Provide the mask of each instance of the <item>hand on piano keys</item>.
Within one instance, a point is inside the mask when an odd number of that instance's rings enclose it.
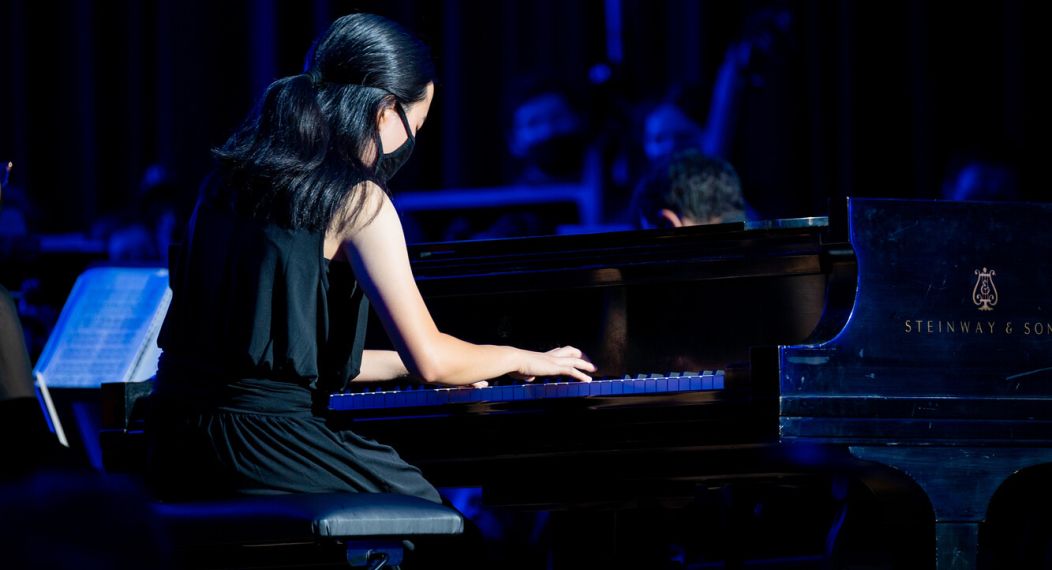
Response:
[[[530,382],[539,376],[559,376],[568,377],[584,382],[589,382],[593,379],[582,371],[595,372],[597,367],[578,349],[571,346],[562,346],[543,353],[528,351],[530,358],[525,359],[519,371],[511,375],[515,379]]]
[[[697,372],[674,372],[667,374],[644,374],[611,378],[599,378],[587,383],[564,377],[552,377],[540,382],[526,383],[499,381],[482,388],[460,387],[434,387],[420,384],[388,385],[365,391],[334,394],[330,396],[330,410],[337,411],[372,410],[404,408],[433,408],[450,405],[583,398],[591,397],[612,398],[693,392],[720,391],[724,389],[724,370]]]

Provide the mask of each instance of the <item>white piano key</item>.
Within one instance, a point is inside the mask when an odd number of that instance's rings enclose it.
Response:
[[[469,387],[460,387],[452,389],[450,397],[450,403],[465,403],[471,401],[473,391],[477,388]]]
[[[701,377],[692,374],[688,377],[689,381],[689,389],[693,391],[702,389],[702,381]]]
[[[333,410],[373,410],[389,408],[432,406],[442,406],[450,403],[491,402],[574,398],[593,396],[608,396],[669,393],[702,390],[723,390],[725,383],[725,371],[717,370],[700,373],[672,372],[667,375],[653,374],[627,375],[621,378],[595,380],[589,384],[574,380],[543,383],[529,383],[481,388],[435,388],[414,384],[391,388],[366,387],[363,391],[331,395],[329,404]]]
[[[355,408],[360,410],[363,409],[368,409],[369,402],[367,398],[360,394],[355,394],[353,398],[355,402]]]

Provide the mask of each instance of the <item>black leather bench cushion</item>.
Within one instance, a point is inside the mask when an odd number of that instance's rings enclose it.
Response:
[[[156,512],[177,540],[199,543],[223,543],[256,544],[280,542],[307,542],[321,538],[390,537],[408,538],[424,535],[454,535],[463,532],[464,522],[460,513],[448,507],[418,498],[404,495],[363,493],[359,494],[299,494],[256,496],[204,502],[157,504]]]

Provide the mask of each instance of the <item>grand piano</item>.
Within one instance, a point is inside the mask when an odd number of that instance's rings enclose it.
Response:
[[[671,230],[420,245],[411,249],[414,275],[440,329],[467,340],[542,350],[568,344],[581,348],[600,368],[595,380],[588,384],[560,379],[530,383],[499,381],[484,389],[370,385],[330,396],[328,405],[335,422],[392,445],[438,485],[481,486],[492,503],[543,506],[634,500],[641,493],[662,497],[692,496],[699,480],[774,468],[764,464],[778,442],[777,385],[774,373],[756,383],[750,369],[750,348],[805,341],[821,318],[831,276],[854,273],[850,247],[826,243],[824,219],[802,219],[749,227],[739,224]]]
[[[391,445],[438,487],[481,487],[483,502],[502,511],[538,509],[598,519],[566,524],[581,544],[606,545],[619,552],[617,565],[645,550],[645,541],[682,540],[696,550],[691,559],[728,564],[812,557],[819,565],[840,514],[831,497],[832,482],[823,469],[797,462],[798,447],[779,444],[777,374],[769,357],[766,372],[757,373],[751,364],[754,348],[802,342],[833,328],[818,323],[846,317],[846,311],[827,307],[828,296],[843,297],[849,309],[854,283],[854,257],[845,240],[831,235],[826,219],[811,218],[747,225],[743,223],[669,230],[419,245],[410,249],[414,274],[440,329],[468,340],[543,350],[567,344],[581,348],[601,369],[589,385],[557,379],[529,384],[504,380],[483,389],[428,388],[417,386],[360,386],[328,398],[333,422]],[[681,516],[688,521],[636,531],[611,531],[628,537],[610,539],[609,523],[657,506],[670,520]],[[752,516],[760,502],[765,509],[762,517]],[[785,519],[792,529],[771,522]],[[591,554],[609,549],[593,545]],[[574,552],[555,554],[573,560]]]
[[[541,350],[568,343],[583,348],[601,368],[596,382],[496,383],[487,389],[439,389],[391,385],[333,394],[328,405],[337,421],[390,443],[439,485],[481,485],[492,500],[543,505],[687,494],[702,481],[798,471],[793,450],[803,443],[829,447],[902,471],[927,494],[935,515],[937,569],[976,567],[979,529],[991,497],[1005,479],[1027,467],[1052,462],[1048,379],[1052,376],[1052,319],[1044,297],[1052,284],[1047,226],[1052,206],[853,199],[848,204],[849,235],[844,236],[818,218],[694,228],[684,230],[423,245],[412,249],[414,273],[440,327],[471,341],[505,343]]]
[[[1047,238],[1052,206],[1044,204],[962,203],[929,201],[852,200],[849,204],[850,237],[858,265],[857,290],[849,317],[840,331],[828,341],[779,348],[780,434],[783,441],[821,442],[847,446],[854,456],[900,469],[925,491],[935,514],[937,568],[976,568],[980,524],[986,517],[992,496],[1016,473],[1052,461],[1052,389],[1052,317],[1047,297],[1052,288],[1052,242]]]
[[[1048,382],[1052,374],[1052,316],[1044,298],[1052,287],[1052,241],[1047,238],[1052,205],[851,199],[843,227],[815,218],[654,231],[418,245],[410,249],[418,284],[440,328],[468,340],[544,350],[567,343],[582,348],[601,368],[593,383],[583,384],[558,379],[530,384],[501,380],[484,389],[387,384],[355,386],[325,398],[332,421],[392,445],[438,486],[480,486],[488,503],[541,508],[629,504],[694,497],[700,485],[737,480],[774,479],[878,465],[923,491],[935,517],[935,564],[938,570],[976,568],[980,547],[979,529],[994,494],[1015,474],[1052,461],[1052,406]],[[117,408],[132,412],[133,389],[117,397]],[[136,426],[116,421],[125,432]]]

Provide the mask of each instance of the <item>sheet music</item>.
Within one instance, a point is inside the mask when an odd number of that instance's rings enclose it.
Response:
[[[144,380],[156,372],[156,336],[171,298],[167,270],[156,268],[94,268],[79,276],[35,369],[51,388],[98,388],[101,382]]]

